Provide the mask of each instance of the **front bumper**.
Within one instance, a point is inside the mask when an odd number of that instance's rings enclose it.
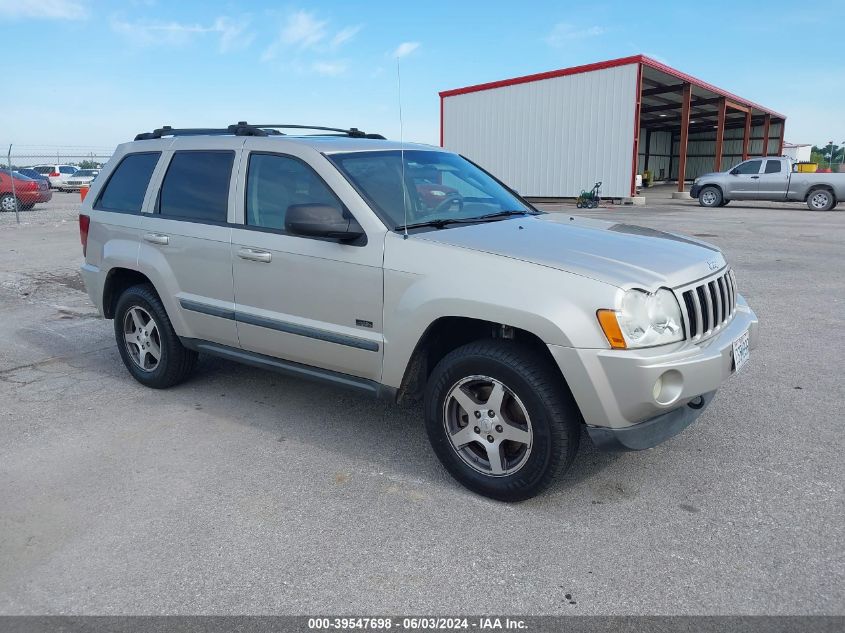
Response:
[[[701,189],[700,185],[693,184],[690,189],[689,193],[692,198],[698,198],[699,193]]]
[[[698,343],[685,342],[652,348],[625,350],[597,349],[581,349],[550,345],[550,350],[565,377],[590,432],[599,447],[612,448],[615,443],[628,450],[637,450],[653,446],[680,432],[700,415],[718,388],[735,373],[733,358],[733,342],[748,330],[752,349],[756,346],[758,325],[757,317],[742,297],[738,297],[736,315],[717,335]],[[654,394],[658,378],[665,385],[671,385],[671,393],[660,392],[657,399]]]

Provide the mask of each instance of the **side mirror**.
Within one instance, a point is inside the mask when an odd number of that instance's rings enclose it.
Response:
[[[365,234],[362,228],[351,215],[346,216],[343,210],[333,206],[316,203],[292,205],[288,207],[285,218],[285,229],[292,234],[336,240],[342,242],[351,242],[363,238]]]

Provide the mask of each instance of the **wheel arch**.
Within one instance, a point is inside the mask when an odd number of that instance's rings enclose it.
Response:
[[[814,184],[809,187],[804,197],[804,202],[806,202],[812,194],[818,191],[823,190],[830,192],[833,197],[833,200],[836,201],[837,199],[834,189],[831,185],[824,183],[820,183],[818,184]]]
[[[547,361],[550,367],[560,378],[561,388],[571,393],[565,378],[547,346],[539,336],[525,329],[493,321],[463,316],[444,316],[438,318],[427,327],[417,342],[406,366],[400,386],[396,393],[396,400],[400,403],[419,399],[424,391],[426,382],[436,365],[451,351],[469,343],[481,340],[507,339],[516,341],[535,351]]]
[[[115,307],[120,296],[126,289],[135,285],[144,284],[148,284],[155,287],[151,280],[145,275],[139,271],[123,267],[116,267],[109,270],[106,277],[103,288],[103,314],[105,318],[110,319],[114,318]]]

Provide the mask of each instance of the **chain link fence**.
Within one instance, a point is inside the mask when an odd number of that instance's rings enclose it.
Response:
[[[20,212],[42,209],[59,202],[77,202],[79,198],[67,198],[56,194],[76,193],[96,177],[99,171],[111,156],[113,148],[89,146],[45,146],[12,144],[5,146],[0,171],[0,213],[15,213],[15,221],[20,222]]]

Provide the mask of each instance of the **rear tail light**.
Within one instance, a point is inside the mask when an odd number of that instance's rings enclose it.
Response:
[[[58,172],[52,172],[48,175],[51,177],[59,177],[60,175],[60,173]]]
[[[81,214],[79,216],[79,225],[80,237],[83,250],[83,256],[87,256],[87,245],[90,221],[90,216]]]
[[[23,191],[37,191],[40,185],[35,181],[30,180],[28,181],[16,181],[16,187]]]

